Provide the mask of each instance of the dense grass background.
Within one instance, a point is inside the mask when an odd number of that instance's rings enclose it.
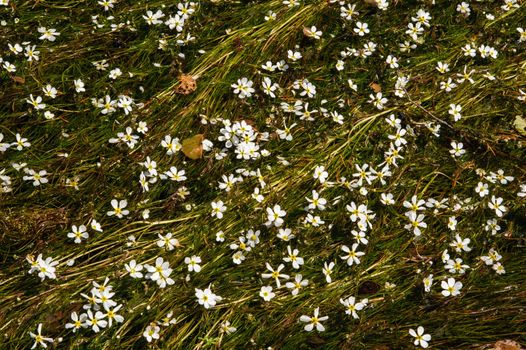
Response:
[[[432,335],[432,349],[478,349],[505,337],[526,342],[525,199],[517,197],[520,184],[526,181],[525,137],[513,125],[516,115],[524,115],[525,103],[517,99],[520,89],[526,90],[526,55],[516,27],[526,26],[526,5],[504,12],[501,1],[472,1],[472,13],[467,19],[457,14],[455,1],[393,1],[386,12],[357,0],[358,19],[368,23],[372,33],[363,38],[353,34],[354,23],[341,19],[339,5],[324,1],[302,1],[299,7],[289,8],[278,1],[201,1],[184,29],[196,39],[183,47],[176,45],[176,34],[165,26],[148,26],[142,16],[149,10],[162,9],[166,16],[177,13],[176,1],[119,1],[108,13],[94,1],[12,1],[0,10],[0,56],[17,66],[17,72],[0,71],[0,130],[6,142],[13,142],[16,132],[29,139],[31,147],[19,152],[12,147],[0,155],[0,166],[12,179],[12,193],[0,193],[0,349],[27,349],[33,344],[28,334],[42,322],[45,335],[64,339],[55,347],[69,349],[177,349],[265,349],[350,349],[413,348],[408,329],[421,325]],[[270,132],[269,141],[260,144],[272,154],[253,161],[237,161],[232,154],[220,161],[211,153],[192,161],[180,153],[170,157],[159,145],[166,134],[182,139],[203,133],[220,150],[218,118],[249,121],[258,132]],[[267,261],[276,268],[289,245],[275,237],[277,230],[265,228],[266,208],[276,204],[287,210],[286,224],[298,237],[291,243],[306,260],[300,271],[310,284],[293,298],[287,289],[274,290],[277,296],[267,304],[258,295],[261,286],[271,283],[261,279]],[[343,185],[323,186],[312,177],[315,166],[324,165],[331,181],[352,177],[355,164],[381,164],[394,130],[383,121],[392,112],[414,131],[385,187],[376,182],[365,197]],[[109,276],[126,321],[94,335],[89,328],[73,334],[63,328],[73,310],[79,312],[93,280],[100,283]],[[461,256],[472,269],[457,278],[465,284],[459,297],[443,298],[439,284],[446,275],[440,257],[454,237],[446,222],[456,214],[460,236],[471,238],[473,250]],[[352,245],[352,224],[344,206],[350,202],[366,203],[377,215],[360,265],[349,267],[339,258],[341,244]],[[317,97],[308,100],[311,108],[337,110],[345,116],[343,126],[319,114],[312,123],[280,111],[279,101],[295,102],[290,87],[296,79],[308,78],[317,88]],[[485,221],[496,216],[473,190],[481,179],[475,169],[504,172],[516,178],[510,185],[490,184],[491,193],[504,198],[508,211],[499,222],[503,230],[494,236],[484,230]],[[419,239],[406,229],[403,202],[414,196],[439,199],[449,197],[448,208],[425,216],[428,227]],[[123,264],[131,260],[152,263],[160,255],[170,262],[175,285],[160,290],[154,282],[128,278]],[[181,184],[160,180],[144,194],[137,180],[147,155],[158,162],[159,169],[184,168],[188,179]],[[430,12],[432,26],[423,33],[424,42],[410,52],[400,52],[398,44],[407,39],[406,27],[420,7]],[[239,169],[260,170],[266,185],[262,204],[250,198],[258,178],[247,178],[227,193],[218,189],[218,181]],[[99,98],[127,94],[145,105],[126,115],[120,111],[106,116],[91,104],[91,97]],[[261,229],[261,242],[239,266],[232,263],[229,244],[250,227]],[[320,215],[326,224],[317,228],[304,225],[306,199],[316,188],[330,204]],[[41,281],[29,271],[26,255],[58,258],[57,279]],[[150,128],[133,150],[107,141],[128,126],[135,128],[140,120]],[[56,118],[48,121],[24,101],[31,94],[39,96],[47,83],[60,91],[56,99],[43,98]],[[368,40],[379,44],[375,53],[367,59],[348,58],[341,73],[333,67],[346,47],[361,48]],[[104,233],[90,232],[89,240],[77,245],[65,236],[73,225],[87,224],[92,217],[101,222]],[[307,333],[297,319],[317,308],[330,317],[323,333]],[[149,345],[141,334],[149,323],[161,320],[171,310],[178,323],[161,329],[161,340]],[[497,59],[466,58],[460,49],[470,41],[495,47],[499,53]],[[31,169],[48,171],[50,183],[36,188],[10,165],[23,162]],[[350,295],[371,300],[357,321],[346,315],[339,299]],[[464,66],[475,70],[473,84],[464,82],[447,94],[440,90],[438,83],[463,71]],[[213,309],[205,310],[195,302],[194,289],[208,287],[225,299]],[[37,45],[41,59],[31,64],[20,54],[14,57],[7,45],[27,41]],[[235,96],[230,85],[243,76],[255,81],[256,95],[243,101]],[[502,255],[506,274],[498,275],[478,259],[493,247]],[[128,199],[130,214],[124,220],[106,216],[112,198]],[[263,76],[269,76],[284,89],[276,100],[268,99],[259,88]],[[158,233],[172,232],[182,246],[168,253],[156,245]],[[196,77],[197,90],[187,95],[175,93],[181,72]],[[381,112],[366,101],[377,83],[390,101]],[[189,279],[184,257],[196,254],[203,259],[203,270]],[[393,94],[397,73],[410,76],[406,97],[398,98]],[[291,67],[286,73],[265,73],[260,65],[285,59]],[[61,34],[55,42],[38,41],[37,27],[56,28]],[[284,124],[297,123],[290,142],[281,141],[274,133]],[[211,201],[222,200],[228,208],[223,219],[210,218]],[[466,156],[453,159],[449,153],[451,140],[465,143]],[[332,284],[326,284],[321,270],[325,261],[336,261]],[[447,113],[450,103],[462,104],[462,119],[455,123]],[[324,33],[319,41],[305,36],[302,27],[314,25]],[[387,208],[378,201],[382,192],[392,192],[397,204]],[[422,278],[433,272],[436,279],[431,293],[424,293]],[[427,121],[441,124],[441,137],[434,137],[424,125]],[[220,323],[227,320],[238,330],[229,335],[219,333]],[[400,68],[391,70],[384,62],[389,53],[399,58]],[[297,50],[304,56],[296,64],[287,60],[287,50]],[[452,72],[442,75],[434,68],[439,61],[449,63]],[[473,205],[454,213],[454,196]],[[106,59],[110,66],[107,71],[97,71],[91,62]],[[87,92],[76,94],[72,80],[82,78]],[[108,79],[109,70],[118,67],[124,72],[117,80]],[[191,193],[183,200],[174,193],[183,184]],[[66,186],[66,179],[79,178],[79,190]],[[214,241],[218,230],[226,232],[224,243]],[[278,15],[275,21],[263,20],[270,9]],[[166,50],[158,50],[160,37],[168,41]],[[359,85],[356,93],[348,87],[347,78]],[[142,219],[141,210],[150,209],[150,219]],[[492,82],[482,75],[488,71],[496,77]],[[103,27],[97,28],[92,21],[94,15]],[[137,243],[125,244],[132,233]],[[116,31],[109,25],[123,23]]]

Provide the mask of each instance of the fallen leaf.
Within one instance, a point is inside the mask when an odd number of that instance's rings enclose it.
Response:
[[[11,76],[12,80],[18,83],[23,84],[25,83],[25,79],[24,77],[16,76]]]
[[[176,93],[180,94],[187,95],[191,93],[196,90],[196,81],[193,77],[193,76],[185,74],[181,74],[180,79],[180,83],[175,89]]]
[[[375,93],[381,92],[382,89],[380,84],[373,82],[372,81],[369,85],[369,87],[371,87]]]
[[[515,118],[514,125],[515,128],[520,134],[525,135],[526,135],[526,120],[520,116],[518,114]]]
[[[197,134],[192,137],[182,140],[182,150],[185,155],[189,158],[195,160],[201,158],[203,153],[202,141],[204,140],[204,134]]]
[[[520,344],[514,341],[510,340],[500,340],[502,341],[497,341],[495,344],[494,350],[519,350],[523,349]]]

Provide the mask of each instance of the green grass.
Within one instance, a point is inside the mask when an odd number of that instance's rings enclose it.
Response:
[[[94,1],[13,1],[0,8],[0,56],[17,67],[13,74],[0,67],[0,132],[10,144],[18,132],[32,143],[20,152],[13,147],[0,154],[0,174],[10,176],[12,192],[0,194],[0,349],[27,349],[34,343],[29,335],[42,322],[43,334],[55,339],[56,349],[267,349],[353,349],[414,349],[408,330],[421,325],[432,337],[430,349],[480,349],[504,338],[526,343],[525,198],[516,196],[526,179],[526,138],[513,125],[516,115],[524,115],[525,102],[518,99],[520,89],[526,92],[526,42],[520,42],[517,27],[525,27],[526,7],[523,0],[512,11],[501,10],[502,1],[473,1],[468,19],[458,14],[456,1],[391,1],[386,12],[356,0],[359,15],[350,22],[340,17],[340,5],[322,1],[303,1],[299,7],[289,8],[280,1],[200,1],[181,34],[196,37],[186,46],[177,45],[176,31],[164,25],[148,26],[142,16],[149,10],[162,9],[166,16],[177,13],[177,3],[157,0],[145,2],[121,0],[108,13]],[[74,333],[64,327],[73,311],[80,313],[93,282],[102,283],[108,276],[125,321],[96,333],[87,328]],[[383,120],[393,113],[408,130],[407,144],[385,185],[375,180],[365,196],[339,182],[342,177],[352,181],[356,165],[369,164],[379,171],[395,130]],[[257,132],[270,134],[256,142],[271,155],[253,160],[237,160],[232,148],[223,160],[214,158],[225,143],[218,141],[221,119],[248,122]],[[359,265],[348,266],[340,258],[342,245],[352,246],[355,227],[345,207],[351,202],[364,203],[376,214]],[[261,277],[267,261],[276,269],[289,246],[299,250],[306,263],[297,271],[285,262],[285,274],[301,273],[310,283],[296,296]],[[130,278],[123,265],[131,260],[152,265],[158,255],[169,261],[175,285],[160,289],[154,281]],[[415,195],[424,199],[448,199],[445,209],[425,211],[427,227],[419,238],[403,227],[408,223],[402,203]],[[160,145],[166,134],[183,139],[202,133],[215,147],[198,160],[187,159],[181,151],[170,157]],[[143,193],[138,180],[147,156],[156,161],[160,173],[173,166],[185,170],[187,179],[180,183],[160,179]],[[423,42],[409,52],[400,52],[399,43],[408,40],[407,25],[420,7],[431,13],[430,28],[424,27]],[[298,100],[309,102],[309,109],[337,111],[345,117],[342,126],[318,112],[310,122],[282,111],[279,103]],[[131,113],[102,114],[90,99],[122,94],[132,97],[136,104]],[[239,266],[233,263],[231,245],[250,227],[261,231],[260,242]],[[291,228],[296,238],[287,243],[276,237],[277,227],[266,228],[266,208],[277,204],[287,212],[283,227]],[[25,258],[40,254],[58,260],[57,278],[40,281]],[[139,120],[147,123],[149,129],[134,148],[107,142],[129,126],[136,130]],[[249,176],[227,193],[217,187],[223,175],[236,174],[237,169],[259,170],[267,185],[263,190],[256,176]],[[312,212],[326,222],[317,228],[303,223],[312,189],[328,201],[326,210]],[[90,237],[76,245],[67,235],[73,225],[87,224],[93,217],[102,224],[102,234],[89,229]],[[345,48],[360,49],[371,40],[379,46],[369,58],[346,57],[344,69],[338,72],[334,66]],[[26,168],[48,171],[49,183],[35,188],[11,163],[27,163]],[[193,289],[211,286],[224,299],[209,310],[197,304]],[[472,41],[498,49],[497,59],[464,56],[461,47]],[[178,323],[160,329],[160,339],[149,344],[142,335],[148,325],[163,319],[171,311]],[[325,317],[325,332],[305,332],[299,316],[312,314],[316,306]],[[351,296],[371,301],[356,320],[349,316],[338,300]],[[464,275],[448,273],[440,259],[444,249],[470,266]],[[7,46],[28,41],[37,46],[41,59],[30,64],[22,54],[14,55]],[[473,84],[462,82],[448,94],[440,89],[440,82],[464,71],[474,69]],[[506,274],[499,275],[479,259],[493,247],[501,254]],[[243,76],[254,82],[255,94],[245,100],[237,97],[230,86]],[[316,86],[317,96],[307,99],[293,94],[292,83],[305,78]],[[460,296],[443,298],[439,282],[450,276],[463,283]],[[112,198],[127,199],[130,214],[122,219],[107,216]],[[181,72],[196,77],[197,90],[187,95],[175,93]],[[41,97],[56,117],[50,121],[24,101],[31,95]],[[515,179],[507,185],[482,180],[478,168],[490,173],[500,169]],[[389,100],[382,111],[367,102],[376,82]],[[157,246],[158,234],[172,233],[182,245],[169,252]],[[471,251],[456,254],[449,245],[456,234],[471,239]],[[269,77],[283,89],[272,100],[261,91],[262,77]],[[507,211],[501,219],[487,206],[492,194],[503,198]],[[260,65],[284,59],[291,66],[287,72],[265,72]],[[189,273],[183,258],[195,255],[202,257],[202,272]],[[62,34],[53,42],[39,40],[38,27],[54,28]],[[409,76],[405,98],[394,95],[397,74]],[[222,200],[228,208],[222,219],[211,218],[211,202]],[[449,154],[451,140],[463,143],[467,153],[456,159]],[[323,164],[333,185],[314,180],[313,171]],[[327,284],[321,268],[328,261],[336,262],[331,284]],[[272,285],[277,296],[267,303],[259,295],[261,286]],[[324,33],[319,41],[305,36],[302,28],[314,25]],[[281,140],[276,133],[284,124],[294,126],[291,141]],[[371,32],[363,38],[353,33],[356,21],[367,22]],[[456,123],[448,113],[450,103],[462,105],[462,118]],[[502,229],[494,235],[484,230],[487,220],[497,218]],[[489,184],[490,195],[481,199],[474,190],[480,180]],[[379,194],[390,192],[397,204],[382,206]],[[42,94],[47,83],[60,91],[54,100]],[[441,125],[440,137],[434,137],[425,125],[430,122]],[[303,58],[294,63],[287,59],[287,50],[301,51]],[[397,56],[400,67],[392,70],[385,62],[387,55]],[[425,293],[422,278],[434,274],[432,291]],[[226,320],[238,330],[231,334],[221,333],[220,326]],[[76,94],[73,79],[83,79],[87,91]],[[106,59],[109,65],[107,71],[97,71],[92,62]],[[435,68],[439,61],[449,64],[450,72],[441,75]],[[250,196],[258,186],[265,198],[260,204]],[[124,74],[114,80],[107,78],[110,70],[119,67]],[[451,215],[459,221],[455,233],[446,226]],[[455,198],[471,201],[454,212]],[[183,199],[175,192],[183,185],[191,193]],[[67,180],[78,177],[78,190],[65,185]],[[270,9],[278,15],[274,21],[263,20]],[[223,243],[214,238],[221,229],[227,236]],[[160,37],[168,41],[165,51],[158,48]],[[348,78],[358,85],[357,93],[349,88]],[[97,15],[102,28],[96,28],[91,17]],[[128,23],[112,32],[110,24]],[[149,219],[141,217],[144,209],[150,209]],[[129,245],[128,236],[135,235],[136,243]],[[489,71],[496,80],[482,76]]]

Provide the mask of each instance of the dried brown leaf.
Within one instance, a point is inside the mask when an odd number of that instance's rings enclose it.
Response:
[[[523,349],[520,344],[512,340],[500,340],[502,341],[497,341],[495,344],[494,350],[521,350]]]
[[[371,82],[369,85],[370,89],[371,87],[375,93],[381,92],[382,90],[381,85],[375,82]]]
[[[180,84],[175,88],[175,92],[179,94],[187,95],[191,93],[196,90],[196,81],[193,76],[185,74],[181,74],[180,79]]]
[[[25,82],[25,78],[24,77],[16,76],[11,76],[12,80],[17,83],[22,84],[26,83]]]

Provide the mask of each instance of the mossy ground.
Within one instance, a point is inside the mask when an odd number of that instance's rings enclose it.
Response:
[[[302,1],[299,7],[289,8],[280,1],[201,1],[183,30],[196,38],[187,45],[178,47],[175,32],[164,26],[147,25],[142,15],[161,8],[166,15],[177,12],[177,1],[120,1],[107,13],[94,0],[12,1],[0,10],[0,56],[17,65],[17,72],[0,71],[0,131],[10,143],[19,132],[32,146],[19,152],[12,147],[0,155],[0,165],[12,179],[12,193],[0,193],[0,349],[28,349],[32,343],[29,334],[42,322],[45,335],[64,339],[53,346],[62,349],[217,349],[337,349],[414,348],[407,329],[422,325],[432,336],[431,349],[478,349],[504,338],[526,341],[525,200],[516,195],[526,178],[525,138],[513,125],[516,115],[524,114],[525,102],[518,99],[520,89],[526,90],[526,55],[516,27],[526,26],[526,4],[505,12],[500,1],[472,1],[472,13],[467,19],[457,13],[457,1],[393,1],[385,12],[357,0],[358,20],[368,23],[372,33],[363,38],[353,34],[354,23],[340,18],[340,5],[322,1]],[[272,155],[249,161],[237,160],[232,154],[219,161],[210,153],[192,161],[180,153],[170,157],[159,145],[166,134],[183,139],[202,133],[220,150],[219,125],[210,123],[211,119],[248,120],[256,131],[271,133],[264,147]],[[315,166],[324,165],[330,181],[352,177],[356,164],[381,164],[393,130],[383,120],[393,112],[413,132],[387,185],[373,184],[365,197],[343,185],[323,186],[312,177]],[[64,328],[73,310],[79,312],[93,281],[101,282],[109,276],[126,321],[96,334],[87,329],[74,334]],[[290,243],[306,260],[301,272],[310,282],[295,298],[283,287],[269,303],[259,297],[266,261],[276,268]],[[350,202],[365,203],[376,215],[360,265],[348,267],[340,258],[342,243],[351,246],[353,225],[344,206]],[[472,251],[461,255],[470,268],[465,275],[454,275],[465,284],[459,297],[446,298],[441,295],[440,281],[449,275],[439,258],[457,233],[471,239]],[[279,110],[279,102],[295,102],[290,85],[305,77],[317,87],[317,96],[309,100],[311,108],[337,110],[345,116],[342,126],[319,114],[310,122]],[[515,178],[509,185],[490,184],[491,193],[504,198],[507,212],[499,221],[503,230],[492,236],[483,226],[496,215],[474,191],[481,178],[475,169],[496,172],[498,168]],[[407,222],[402,203],[412,197],[448,199],[448,208],[426,218],[428,227],[419,238],[403,227]],[[180,184],[163,180],[151,185],[150,192],[143,192],[137,180],[148,155],[164,169],[174,166],[185,169],[189,194],[184,200],[174,194]],[[130,279],[123,265],[131,259],[152,263],[157,255],[169,260],[175,285],[162,289],[150,281]],[[241,168],[260,171],[267,185],[262,204],[251,198],[257,179],[248,178],[227,193],[216,188],[219,180]],[[407,25],[420,7],[433,16],[420,44],[409,52],[400,52],[398,44],[408,39]],[[239,266],[232,262],[229,244],[250,227],[261,230],[261,242]],[[125,94],[144,106],[127,115],[120,111],[103,116],[90,99]],[[288,212],[284,223],[296,233],[296,240],[287,244],[276,238],[276,229],[265,227],[266,209],[276,203]],[[316,188],[329,202],[327,210],[317,213],[326,223],[318,228],[303,224],[306,200]],[[41,281],[29,271],[26,255],[58,258],[57,279]],[[56,118],[49,120],[25,103],[30,94],[40,95],[46,83],[60,91],[56,99],[45,99]],[[134,149],[107,141],[141,120],[150,128]],[[95,217],[105,230],[76,245],[66,235],[72,225],[84,224]],[[316,308],[329,317],[324,333],[306,333],[298,319]],[[375,53],[366,59],[349,57],[342,72],[334,68],[346,47],[362,48],[368,40],[379,44]],[[146,326],[172,311],[178,323],[161,329],[161,340],[148,344],[142,334]],[[345,314],[339,299],[351,295],[370,299],[370,307],[361,312],[358,321]],[[35,187],[10,165],[24,162],[31,169],[48,171],[50,183]],[[497,59],[464,57],[461,48],[469,42],[494,46],[499,52]],[[439,82],[463,72],[464,65],[476,70],[473,84],[464,82],[447,94],[439,88]],[[208,287],[225,299],[209,311],[196,303],[193,289]],[[38,63],[9,53],[8,43],[34,43],[41,52]],[[493,247],[501,254],[506,273],[500,276],[478,259]],[[257,92],[250,98],[238,99],[230,86],[243,76],[254,81]],[[130,215],[121,220],[106,216],[112,198],[128,199]],[[175,93],[181,72],[196,77],[197,90],[187,95]],[[284,89],[275,100],[258,90],[263,76],[269,76]],[[367,102],[375,82],[390,100],[382,111]],[[182,246],[166,252],[156,245],[159,233],[172,232]],[[104,59],[124,74],[113,81],[91,64]],[[202,271],[189,278],[184,257],[195,255],[203,259]],[[286,73],[266,73],[260,65],[284,59],[291,65]],[[393,95],[397,74],[410,76],[405,98]],[[56,28],[61,34],[55,42],[39,41],[38,27]],[[211,217],[211,201],[222,200],[228,208],[222,220]],[[336,261],[332,284],[327,284],[321,270],[325,261]],[[295,122],[292,141],[284,142],[274,132]],[[449,152],[452,140],[463,143],[467,154],[454,159]],[[455,123],[447,112],[451,103],[462,104],[462,119]],[[305,36],[302,28],[314,25],[324,33],[319,41]],[[454,198],[472,198],[469,209],[453,212]],[[435,277],[433,291],[425,294],[421,280],[431,272]],[[378,200],[383,192],[393,193],[396,205],[385,207]],[[220,333],[220,323],[227,320],[238,330],[230,335]],[[81,78],[86,84],[86,93],[75,93],[72,80]],[[389,54],[399,57],[399,69],[392,69],[384,62]],[[299,50],[303,57],[297,63],[287,60],[287,50]],[[430,122],[441,125],[440,137],[433,136],[424,124]],[[449,63],[451,72],[441,75],[435,68],[438,61]],[[451,233],[446,224],[449,216],[457,216],[458,230]],[[79,178],[78,190],[65,186],[67,179]],[[215,234],[222,229],[226,242],[216,242]],[[277,13],[274,21],[263,20],[269,10]],[[159,37],[168,40],[166,50],[159,50]],[[348,87],[348,78],[358,85],[357,93]],[[142,209],[150,209],[150,219],[141,217]],[[134,235],[137,243],[127,246],[128,236]],[[92,17],[105,26],[95,29]],[[482,75],[489,72],[497,78],[492,81]],[[495,14],[495,20],[486,19],[485,13]],[[115,31],[109,25],[125,23]],[[397,285],[388,290],[386,282]]]

